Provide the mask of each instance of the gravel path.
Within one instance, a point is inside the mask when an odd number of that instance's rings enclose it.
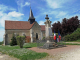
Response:
[[[67,47],[58,48],[49,50],[45,49],[40,49],[35,47],[33,48],[28,48],[30,49],[37,52],[46,52],[50,55],[44,58],[40,59],[37,60],[80,60],[80,46],[76,45],[67,45]]]
[[[5,54],[2,54],[0,51],[0,60],[20,60],[18,59]]]

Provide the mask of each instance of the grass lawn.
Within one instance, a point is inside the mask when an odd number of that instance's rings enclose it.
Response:
[[[60,44],[63,45],[61,44],[66,45],[80,45],[80,44],[76,43],[68,43],[64,42],[62,43],[58,43],[56,44]]]
[[[1,46],[0,44],[0,52],[7,54],[11,56],[13,56],[21,60],[33,60],[42,58],[48,56],[48,54],[46,53],[38,53],[34,51],[28,49],[26,48],[36,47],[37,46],[36,43],[27,43],[26,45],[25,43],[22,49],[20,48],[18,47],[20,46],[11,46],[9,45],[5,46]]]
[[[80,38],[79,40],[73,41],[65,41],[68,42],[80,42]]]

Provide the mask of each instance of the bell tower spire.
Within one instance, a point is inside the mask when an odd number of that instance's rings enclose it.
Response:
[[[35,23],[35,17],[34,19],[33,13],[31,8],[31,4],[30,7],[30,12],[28,21],[29,21],[31,25],[34,21]]]

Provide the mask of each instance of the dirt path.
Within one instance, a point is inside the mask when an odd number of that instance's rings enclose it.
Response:
[[[20,60],[18,59],[5,54],[2,54],[0,51],[0,60]]]
[[[66,52],[68,52],[75,49],[80,48],[80,46],[76,45],[66,45],[66,47],[57,48],[53,49],[48,49],[50,50],[38,48],[37,47],[29,48],[30,49],[37,52],[45,52],[49,54],[50,55],[55,55],[60,54]]]
[[[30,49],[37,52],[46,52],[50,55],[44,58],[40,59],[37,60],[80,60],[80,46],[76,45],[67,45],[67,47],[58,48],[54,49],[46,50],[48,49],[40,49],[36,47],[30,48],[28,49]]]

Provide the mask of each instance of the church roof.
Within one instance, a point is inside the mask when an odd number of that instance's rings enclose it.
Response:
[[[41,29],[41,30],[45,31],[45,25],[40,25]]]
[[[33,15],[32,9],[30,7],[30,12],[29,19],[35,19]]]
[[[11,21],[5,20],[5,29],[29,29],[33,27],[31,26],[33,26],[35,22],[31,24],[30,23],[29,21]],[[45,25],[40,25],[41,29],[41,30],[45,30]]]
[[[33,25],[35,22],[33,24],[29,24],[31,23],[27,21],[5,21],[5,29],[30,29]]]

